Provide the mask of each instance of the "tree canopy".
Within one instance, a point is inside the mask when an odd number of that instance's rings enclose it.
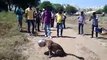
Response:
[[[0,0],[0,10],[8,10],[8,5],[10,8],[11,4],[14,5],[21,6],[24,10],[28,5],[29,4],[30,4],[34,6],[40,5],[39,4],[40,0]]]
[[[43,2],[37,7],[41,10],[47,8],[49,8],[51,11],[53,8],[52,2],[51,4],[49,1],[45,1]]]
[[[105,5],[103,9],[104,12],[107,13],[107,5]]]
[[[69,14],[73,13],[71,14],[73,14],[77,12],[77,9],[73,6],[67,5],[65,11]]]
[[[55,10],[55,12],[62,11],[64,11],[64,7],[60,4],[53,4],[53,6]]]

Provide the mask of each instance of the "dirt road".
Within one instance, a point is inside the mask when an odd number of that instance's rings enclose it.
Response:
[[[48,39],[43,36],[44,34],[44,32],[40,32],[39,34],[40,35],[36,37],[32,36],[28,36],[28,38],[30,41],[29,45],[28,43],[28,48],[26,52],[29,56],[28,55],[28,60],[107,60],[107,49],[99,40],[101,39],[91,38],[89,37],[91,36],[79,35],[78,35],[76,31],[74,31],[71,27],[70,29],[69,24],[67,29],[64,29],[63,37],[57,38],[56,35],[56,30],[54,27],[52,30],[52,38],[53,36],[52,40],[57,43],[61,45],[65,51],[66,53],[70,54],[72,54],[64,57],[56,57],[48,58],[48,56],[44,55],[44,52],[48,51],[47,50],[47,48],[46,47],[42,48],[41,48],[37,45],[37,41],[40,39],[44,39],[42,38]]]

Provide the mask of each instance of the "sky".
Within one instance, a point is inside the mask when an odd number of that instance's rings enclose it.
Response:
[[[53,3],[68,4],[78,6],[78,7],[83,8],[96,7],[107,5],[107,0],[48,0],[49,1]],[[41,0],[41,2],[46,1],[48,1],[46,0]]]

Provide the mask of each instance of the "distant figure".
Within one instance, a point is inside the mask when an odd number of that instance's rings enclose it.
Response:
[[[16,10],[17,19],[18,25],[18,29],[21,33],[22,29],[22,24],[23,16],[24,12],[22,8],[19,6]]]
[[[84,34],[84,30],[85,18],[85,17],[83,10],[78,18],[78,34]]]
[[[63,24],[62,19],[63,21],[63,15],[61,11],[59,11],[56,15],[57,28],[57,37],[61,37],[60,36],[62,37],[63,31]],[[59,35],[59,33],[60,33],[60,34]]]
[[[96,37],[98,37],[98,32],[96,31],[98,28],[98,18],[95,11],[94,13],[93,11],[93,13],[89,21],[93,20],[92,21],[92,34],[91,38],[93,38],[94,32],[95,30],[96,34]]]
[[[102,16],[105,16],[105,12],[102,12]]]
[[[43,23],[45,32],[45,36],[51,38],[51,11],[47,8],[46,7],[42,17],[43,21],[42,19]]]
[[[55,16],[53,12],[51,12],[52,17],[51,22],[51,27],[54,27],[54,22]]]
[[[64,20],[62,20],[64,28],[66,28],[65,22],[66,20],[66,14],[64,10],[63,19]]]
[[[44,20],[43,22],[44,18],[43,20],[43,14],[45,10],[44,8],[41,13],[41,26],[43,31],[44,27]]]
[[[35,15],[37,16],[35,16],[36,20],[36,27],[39,32],[40,30],[40,26],[41,14],[38,7],[37,9],[36,7],[36,11],[37,11]]]
[[[29,6],[25,11],[25,17],[27,21],[28,29],[28,33],[32,34],[30,35],[34,34],[34,21],[35,23],[34,16],[34,10],[33,10],[31,5],[29,5]],[[32,26],[32,33],[30,30],[31,24]]]

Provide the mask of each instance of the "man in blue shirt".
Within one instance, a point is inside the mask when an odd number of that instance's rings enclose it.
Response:
[[[22,26],[23,14],[24,13],[23,9],[19,6],[16,10],[17,19],[18,25],[19,32],[20,31],[22,31]]]
[[[96,16],[96,12],[93,12],[93,14],[90,19],[89,21],[93,20],[92,21],[92,37],[93,39],[94,31],[96,32],[96,37],[98,37],[98,32],[96,31],[98,28],[98,17]]]

